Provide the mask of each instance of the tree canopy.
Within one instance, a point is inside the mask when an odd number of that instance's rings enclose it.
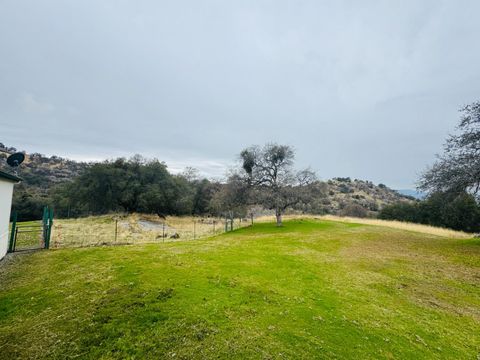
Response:
[[[76,216],[88,214],[99,214],[118,211],[133,212],[155,213],[161,216],[172,214],[178,215],[207,213],[214,190],[219,186],[206,179],[199,180],[189,177],[185,174],[173,175],[169,173],[165,164],[157,160],[147,160],[138,155],[129,159],[120,158],[115,160],[92,164],[79,176],[72,181],[58,186],[53,193],[53,200],[57,214],[61,216]]]
[[[480,102],[475,102],[466,106],[461,109],[461,118],[457,128],[457,133],[450,135],[444,145],[444,151],[442,155],[438,155],[437,161],[423,173],[419,181],[419,189],[430,193],[447,191],[459,193],[465,191],[472,193],[478,197],[480,188]]]
[[[414,202],[403,202],[387,206],[380,211],[379,215],[379,219],[395,220],[426,224],[470,232],[476,232],[480,231],[480,207],[473,196],[465,192],[456,193],[450,192],[436,192],[431,194],[428,198],[422,201]]]
[[[247,183],[252,203],[260,204],[269,209],[275,210],[278,227],[282,225],[282,215],[286,209],[308,198],[313,189],[313,184],[316,179],[314,173],[308,169],[297,171],[293,167],[295,155],[294,150],[289,146],[272,143],[267,144],[262,147],[256,146],[252,146],[245,149],[239,154],[242,162],[241,173]]]

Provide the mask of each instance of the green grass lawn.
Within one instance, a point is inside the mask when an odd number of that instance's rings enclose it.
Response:
[[[0,359],[24,358],[151,359],[167,358],[196,359],[226,358],[231,359],[337,358],[372,359],[477,359],[480,355],[480,239],[451,239],[387,228],[327,221],[291,220],[282,229],[266,223],[203,240],[160,244],[41,251],[31,254],[19,254],[0,263]]]

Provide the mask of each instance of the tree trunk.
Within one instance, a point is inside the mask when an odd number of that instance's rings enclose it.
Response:
[[[279,227],[283,226],[282,221],[282,215],[281,211],[277,210],[276,211],[276,226]]]

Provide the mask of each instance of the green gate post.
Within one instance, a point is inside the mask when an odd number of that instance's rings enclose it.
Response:
[[[51,236],[51,231],[53,226],[53,222],[54,214],[53,209],[51,209],[47,208],[47,216],[48,221],[47,234],[45,244],[45,248],[48,249],[49,249],[50,240]]]
[[[47,230],[47,206],[44,206],[43,210],[42,223],[42,235],[44,247],[46,246]]]
[[[10,237],[8,252],[11,253],[14,251],[14,246],[16,230],[17,220],[17,212],[13,212],[13,217],[11,230]]]

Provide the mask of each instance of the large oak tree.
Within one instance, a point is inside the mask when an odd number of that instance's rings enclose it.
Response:
[[[243,165],[241,170],[250,190],[250,198],[252,202],[262,205],[267,208],[275,211],[277,226],[282,226],[282,215],[287,208],[303,201],[307,201],[310,197],[315,179],[315,174],[308,169],[297,171],[293,167],[295,155],[293,149],[286,145],[282,145],[271,143],[262,147],[256,146],[252,146],[245,149],[239,154]]]

